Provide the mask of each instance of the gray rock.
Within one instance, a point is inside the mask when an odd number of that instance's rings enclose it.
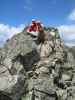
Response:
[[[20,64],[19,63],[19,68],[15,71],[17,71],[16,74],[14,72],[12,75],[11,71],[12,73],[12,69],[7,70],[9,69],[7,67],[3,65],[4,66],[0,66],[0,91],[3,91],[7,93],[7,94],[11,94],[8,96],[12,98],[12,100],[18,100],[24,91],[25,77],[24,73],[24,69],[22,65]],[[18,65],[18,63],[16,66],[17,69]],[[22,70],[23,73],[21,73]],[[21,91],[18,90],[22,89],[21,90]]]
[[[25,100],[74,100],[75,98],[75,64],[73,55],[65,46],[63,42],[60,38],[54,38],[53,40],[49,40],[44,43],[38,44],[37,43],[37,38],[31,36],[24,32],[23,32],[16,35],[8,41],[7,42],[1,50],[0,48],[0,93],[0,97],[2,97],[3,99],[0,98],[0,100],[6,100],[5,98],[10,98],[8,99],[7,100],[20,100],[18,99]]]
[[[33,49],[32,46],[33,41],[31,37],[28,35],[21,33],[17,35],[12,38],[10,39],[12,40],[7,41],[7,42],[1,50],[0,55],[1,53],[0,73],[0,91],[3,91],[3,93],[6,92],[4,93],[9,94],[7,95],[13,99],[11,100],[16,100],[20,99],[22,95],[25,90],[24,85],[25,87],[25,82],[26,74],[23,64],[17,59],[22,59],[17,55],[21,55],[23,56],[31,52],[32,52]],[[5,99],[6,98],[2,99],[5,100]]]

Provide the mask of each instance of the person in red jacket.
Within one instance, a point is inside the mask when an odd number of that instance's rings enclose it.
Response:
[[[27,32],[35,36],[38,36],[39,30],[43,28],[43,26],[40,21],[36,21],[34,18],[31,23],[27,29]]]
[[[37,31],[39,31],[42,27],[41,22],[39,21],[37,21],[36,25],[37,23]]]
[[[37,25],[36,20],[32,20],[32,24],[31,25],[32,31],[36,32],[37,30]]]
[[[37,28],[36,20],[32,20],[32,21],[27,30],[27,32],[36,32]]]

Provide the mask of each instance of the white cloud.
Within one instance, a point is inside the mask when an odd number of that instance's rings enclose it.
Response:
[[[72,42],[68,43],[69,42],[65,43],[66,45],[70,47],[75,46],[75,43],[70,43]]]
[[[4,43],[7,39],[11,38],[13,35],[17,34],[23,30],[25,25],[22,24],[17,27],[12,26],[3,24],[0,24],[0,45]]]
[[[64,36],[72,38],[74,36],[75,36],[75,25],[60,25],[58,28],[60,33]],[[75,37],[74,37],[74,38],[75,38]]]
[[[32,11],[32,1],[30,0],[25,0],[25,2],[24,9],[30,12]]]
[[[22,31],[24,27],[24,25],[22,25],[22,24],[17,27],[12,26],[3,24],[0,24],[0,34],[3,35],[1,34],[5,34],[9,35],[9,38],[13,36],[13,35],[18,33]]]
[[[66,44],[70,46],[75,45],[75,42],[71,42],[74,40],[75,40],[75,25],[62,25],[58,26],[58,28],[60,35],[62,38],[66,43]]]
[[[32,11],[32,7],[28,6],[24,6],[24,9],[28,11]]]
[[[75,20],[75,10],[74,8],[70,14],[69,14],[68,18],[71,20]]]

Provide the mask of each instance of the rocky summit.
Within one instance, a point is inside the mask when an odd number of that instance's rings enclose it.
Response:
[[[64,44],[64,43],[60,37],[59,36],[55,37],[49,35],[45,35],[51,31],[52,30],[48,28],[44,28],[45,37],[43,39],[43,35],[38,34],[40,35],[37,37],[33,36],[25,31],[25,29],[20,33],[16,35],[7,41],[3,48],[0,49],[0,100],[75,100],[75,60],[72,53]],[[57,31],[58,30],[53,31],[56,33]]]

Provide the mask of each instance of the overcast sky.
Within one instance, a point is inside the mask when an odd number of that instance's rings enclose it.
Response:
[[[22,31],[25,25],[28,25],[26,24],[30,23],[31,19],[37,19],[41,20],[44,25],[57,27],[59,30],[60,34],[62,38],[66,43],[66,44],[71,46],[74,45],[75,45],[75,0],[0,0],[0,44],[4,42],[7,39],[13,36],[14,34]]]

